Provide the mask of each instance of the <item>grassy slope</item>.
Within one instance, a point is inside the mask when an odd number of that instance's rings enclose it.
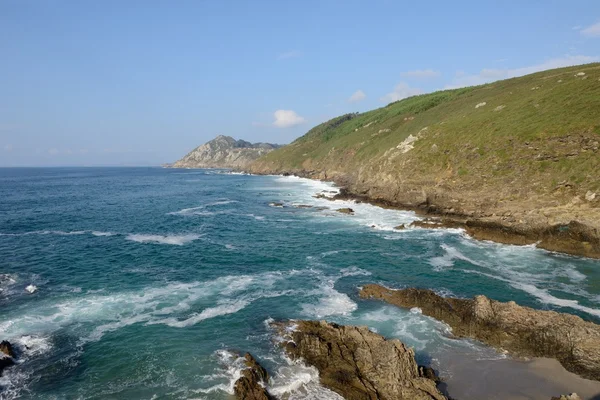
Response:
[[[551,204],[556,205],[575,195],[585,196],[586,191],[600,192],[600,154],[597,143],[600,139],[600,63],[552,70],[475,87],[437,92],[408,98],[369,112],[342,116],[315,127],[291,144],[265,156],[251,168],[256,172],[273,172],[328,171],[328,177],[344,176],[368,186],[395,185],[401,190],[411,184],[443,188],[448,193],[457,192],[473,196],[484,192],[501,201],[525,201],[534,196],[552,195]],[[416,135],[421,131],[422,135],[409,152],[402,154],[394,148],[410,135]],[[381,191],[374,196],[403,201],[402,196]],[[483,101],[487,105],[476,108]],[[583,77],[575,75],[584,71]]]

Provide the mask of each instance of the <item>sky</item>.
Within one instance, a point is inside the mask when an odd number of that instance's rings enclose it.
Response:
[[[288,144],[314,126],[343,113],[367,111],[408,96],[444,89],[479,84],[551,68],[600,61],[600,0],[439,1],[345,0],[262,1],[72,0],[0,0],[0,166],[52,166],[155,165],[175,161],[197,146],[220,134],[246,140]]]

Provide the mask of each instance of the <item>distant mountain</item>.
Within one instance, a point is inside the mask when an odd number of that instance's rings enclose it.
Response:
[[[267,143],[252,143],[242,140],[237,140],[229,136],[219,135],[214,139],[196,148],[179,160],[169,166],[175,168],[225,168],[242,169],[247,167],[251,163],[260,157],[280,147],[280,145]]]

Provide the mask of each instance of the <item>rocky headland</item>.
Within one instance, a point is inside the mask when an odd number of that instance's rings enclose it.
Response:
[[[261,158],[249,166],[248,171],[257,174],[292,174],[308,178],[332,181],[346,189],[347,196],[380,205],[416,211],[424,215],[440,217],[462,226],[475,238],[514,244],[535,244],[544,249],[600,259],[600,157],[600,118],[595,110],[600,108],[600,65],[596,64],[557,69],[475,87],[443,91],[411,97],[365,113],[343,115],[315,127],[292,143]]]
[[[484,296],[477,296],[472,299],[444,298],[430,290],[413,288],[396,290],[373,284],[363,286],[359,293],[362,298],[377,299],[404,308],[418,307],[423,314],[444,322],[452,328],[452,333],[457,337],[474,338],[497,349],[508,351],[511,355],[529,357],[547,357],[557,359],[567,370],[587,379],[600,381],[600,325],[585,321],[578,316],[550,311],[543,311],[521,306],[512,301],[504,303],[492,300]]]
[[[174,168],[221,168],[242,169],[246,168],[253,162],[259,158],[280,147],[279,145],[267,143],[252,143],[242,140],[237,140],[228,136],[219,135],[214,139],[196,148],[179,160],[167,166]]]

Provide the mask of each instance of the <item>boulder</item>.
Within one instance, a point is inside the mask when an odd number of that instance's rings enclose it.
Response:
[[[396,230],[402,230],[406,229],[406,228],[405,224],[400,224],[402,225],[399,225],[393,228]]]
[[[395,338],[388,340],[380,335],[370,331],[367,327],[343,326],[323,321],[290,321],[272,323],[283,339],[281,345],[292,359],[301,359],[318,370],[321,384],[349,400],[367,399],[396,400],[445,400],[446,398],[437,388],[434,380],[421,375],[414,358],[414,351]]]
[[[350,208],[342,208],[335,210],[340,213],[352,215],[354,214],[354,210]]]
[[[6,341],[2,341],[0,344],[0,376],[2,376],[4,369],[11,366],[15,364],[14,357],[15,359],[15,354],[14,349],[10,342]]]
[[[455,336],[473,338],[493,347],[507,351],[515,356],[555,358],[568,370],[588,379],[600,380],[600,325],[586,321],[575,315],[550,311],[543,311],[521,306],[512,301],[506,303],[495,301],[481,295],[471,299],[445,298],[430,290],[413,288],[398,290],[390,289],[379,285],[369,284],[361,289],[360,296],[364,298],[374,298],[405,308],[419,307],[423,314],[444,322],[450,326]]]
[[[250,353],[246,353],[244,357],[247,368],[241,372],[241,377],[234,383],[234,392],[237,399],[244,400],[272,400],[274,399],[267,391],[266,386],[269,380],[269,376],[267,372],[254,358]]]

